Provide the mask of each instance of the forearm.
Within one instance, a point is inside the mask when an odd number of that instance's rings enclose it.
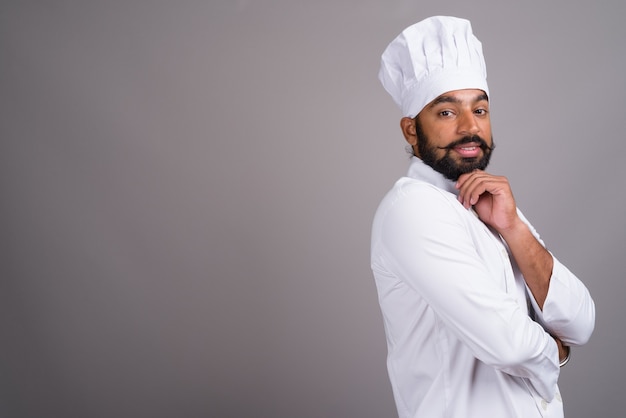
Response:
[[[505,230],[500,231],[501,235],[506,242],[539,308],[543,310],[543,306],[547,296],[554,262],[552,256],[534,236],[527,225],[520,218],[513,226]]]
[[[548,293],[554,262],[552,255],[548,252],[532,233],[527,225],[520,220],[519,224],[507,231],[503,231],[503,237],[507,243],[520,270],[539,308],[543,310],[543,306]],[[569,355],[569,347],[565,346],[561,340],[557,337],[553,336],[558,348],[559,360],[562,363]]]

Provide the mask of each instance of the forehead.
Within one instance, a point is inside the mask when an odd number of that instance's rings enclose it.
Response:
[[[478,89],[464,89],[462,90],[456,90],[447,92],[439,96],[429,103],[426,108],[434,107],[442,103],[471,104],[483,101],[488,101],[488,97],[486,93],[482,90]]]

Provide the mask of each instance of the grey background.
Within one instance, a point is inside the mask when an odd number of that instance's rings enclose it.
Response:
[[[369,226],[378,201],[408,165],[398,122],[401,115],[376,79],[379,57],[386,44],[405,27],[434,13],[468,17],[485,49],[497,148],[490,171],[509,176],[520,206],[542,234],[550,249],[588,284],[598,307],[596,330],[589,344],[576,350],[561,379],[567,417],[618,417],[626,408],[623,392],[625,325],[623,265],[625,242],[623,166],[626,79],[624,7],[622,1],[445,2],[317,0],[108,1],[2,1],[0,10],[0,417],[391,417],[396,415],[385,367],[386,346],[369,260]]]

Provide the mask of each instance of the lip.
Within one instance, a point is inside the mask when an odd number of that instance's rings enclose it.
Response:
[[[471,143],[467,143],[459,145],[453,148],[455,152],[459,154],[462,158],[470,158],[477,157],[481,154],[482,150],[478,143],[473,142]]]
[[[454,151],[462,157],[465,158],[471,158],[478,157],[482,151],[479,144],[475,142],[469,142],[469,143],[458,145],[454,147]]]

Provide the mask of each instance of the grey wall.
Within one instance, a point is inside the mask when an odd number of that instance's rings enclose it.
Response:
[[[626,283],[623,271],[625,235],[623,163],[626,81],[624,6],[621,0],[597,2],[550,1],[504,2],[451,0],[447,2],[243,0],[181,1],[2,1],[0,12],[0,417],[393,417],[395,412],[385,367],[385,341],[369,260],[369,226],[379,199],[408,165],[398,124],[401,115],[376,80],[380,52],[401,29],[432,14],[449,14],[469,18],[485,49],[492,100],[492,116],[497,147],[491,171],[510,177],[519,204],[542,234],[550,249],[586,282],[598,305],[597,329],[590,344],[573,352],[573,361],[563,371],[561,381],[568,418],[617,417],[626,407],[623,393]]]

